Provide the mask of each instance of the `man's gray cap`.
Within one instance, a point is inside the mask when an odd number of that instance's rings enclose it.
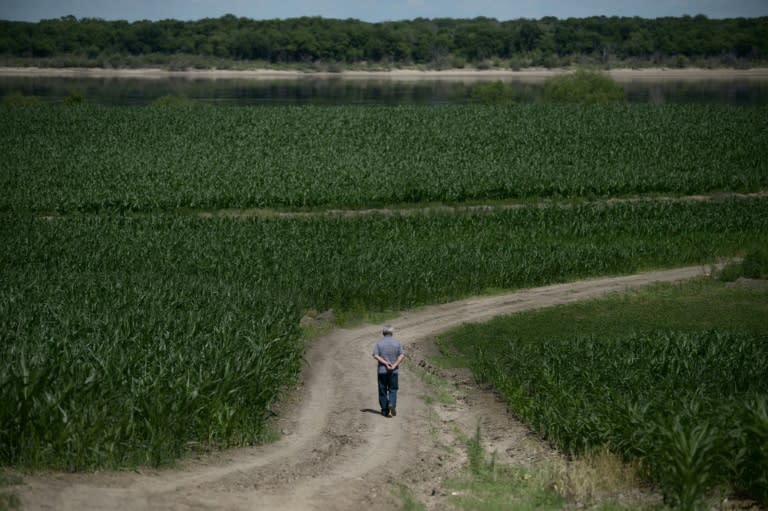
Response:
[[[390,335],[394,333],[394,327],[390,325],[386,325],[383,329],[383,334],[388,334]]]

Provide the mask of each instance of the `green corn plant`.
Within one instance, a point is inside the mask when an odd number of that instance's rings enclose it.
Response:
[[[735,445],[737,454],[733,469],[736,473],[735,477],[740,487],[751,495],[755,496],[762,505],[768,504],[768,399],[763,395],[744,402],[741,411],[741,420],[731,433],[736,437]]]
[[[658,424],[657,428],[655,452],[650,456],[649,462],[655,466],[655,475],[660,481],[664,490],[666,499],[676,508],[686,511],[702,508],[705,494],[719,481],[719,468],[723,463],[718,447],[721,438],[718,432],[705,423],[692,426],[683,425],[678,415],[670,421]]]

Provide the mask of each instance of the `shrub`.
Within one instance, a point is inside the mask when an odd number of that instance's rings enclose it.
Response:
[[[746,255],[742,264],[743,272],[744,276],[749,278],[762,279],[768,278],[768,247],[759,247],[750,252]]]
[[[549,101],[580,102],[590,103],[610,101],[624,101],[624,90],[612,79],[604,73],[580,70],[575,73],[556,76],[549,79],[545,82],[544,93],[544,98]]]
[[[69,93],[63,100],[63,104],[70,106],[88,104],[84,97],[80,91],[74,90]]]
[[[768,248],[764,247],[757,247],[747,253],[742,261],[729,264],[720,271],[717,275],[718,279],[725,282],[731,282],[743,277],[755,279],[764,279],[768,278]]]
[[[9,108],[31,106],[35,106],[40,104],[41,102],[39,98],[35,96],[26,96],[19,92],[14,92],[9,94],[4,97],[2,102],[5,107]]]
[[[459,69],[463,69],[466,65],[466,59],[460,56],[452,55],[450,58],[450,67]]]
[[[184,96],[164,95],[153,100],[150,104],[150,106],[155,107],[186,107],[191,106],[195,104],[192,100]]]
[[[496,104],[503,103],[508,103],[513,102],[516,96],[514,86],[504,83],[500,80],[492,82],[480,83],[472,88],[471,95],[471,100],[482,103],[492,103]]]

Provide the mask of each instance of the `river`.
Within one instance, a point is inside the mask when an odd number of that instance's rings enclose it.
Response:
[[[75,90],[80,92],[89,103],[108,105],[143,105],[165,95],[183,96],[197,101],[231,105],[338,104],[413,104],[434,105],[467,102],[471,100],[471,90],[481,79],[476,78],[454,79],[428,78],[412,79],[324,77],[320,78],[309,75],[305,77],[275,78],[220,78],[216,79],[182,76],[167,76],[159,78],[12,76],[0,76],[0,95],[18,93],[39,97],[45,102],[58,102]],[[768,79],[734,77],[669,79],[671,78],[629,78],[618,80],[630,102],[675,103],[699,102],[744,105],[768,105]],[[504,76],[503,81],[515,87],[519,101],[526,102],[536,101],[542,94],[545,78]]]

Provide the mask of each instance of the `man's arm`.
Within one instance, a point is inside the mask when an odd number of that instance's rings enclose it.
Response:
[[[378,362],[384,365],[389,369],[393,369],[392,364],[381,356],[376,354],[373,354],[373,358]]]
[[[391,369],[396,369],[399,365],[405,358],[405,354],[403,353],[401,353],[398,357],[395,362],[390,365]]]

